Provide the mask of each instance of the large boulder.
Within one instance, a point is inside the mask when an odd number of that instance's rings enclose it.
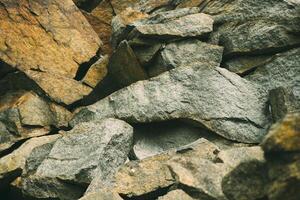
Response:
[[[266,105],[256,86],[225,69],[219,68],[214,64],[208,63],[204,63],[200,65],[186,66],[177,68],[152,79],[138,82],[118,91],[97,103],[80,110],[70,123],[73,125],[81,121],[87,121],[91,119],[100,119],[108,117],[115,117],[126,121],[130,123],[141,123],[179,119],[191,120],[224,137],[233,140],[248,143],[255,143],[260,142],[265,134],[268,123],[268,118],[265,114]]]
[[[92,57],[96,56],[101,43],[98,37],[79,10],[71,0],[64,1],[60,0],[40,2],[39,1],[17,0],[10,1],[6,0],[1,2],[0,11],[1,20],[0,29],[3,30],[0,34],[0,60],[12,68],[24,72],[28,78],[32,80],[49,96],[59,103],[70,104],[88,94],[90,90],[80,83],[73,80],[76,76],[78,70],[82,64],[88,62]],[[67,94],[72,94],[70,98]],[[73,93],[73,87],[76,89]]]
[[[62,134],[64,135],[56,141],[43,161],[38,165],[32,162],[36,168],[27,165],[31,172],[23,174],[22,178],[19,185],[25,195],[37,198],[53,198],[74,199],[78,194],[82,195],[85,188],[93,179],[95,170],[97,169],[97,175],[103,178],[107,177],[116,170],[119,166],[125,162],[132,145],[133,128],[123,121],[112,119],[105,119],[107,120],[97,121],[79,124],[70,131]],[[73,189],[79,188],[79,191],[69,192]],[[67,183],[76,183],[76,187]]]

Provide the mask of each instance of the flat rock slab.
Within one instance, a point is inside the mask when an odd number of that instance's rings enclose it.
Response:
[[[204,126],[208,129],[224,137],[229,139],[246,143],[256,143],[260,142],[265,134],[268,123],[268,119],[265,115],[266,103],[261,100],[262,96],[255,85],[226,70],[207,63],[205,64],[182,67],[177,68],[152,79],[138,82],[111,95],[95,104],[82,109],[73,119],[71,124],[76,124],[81,121],[86,121],[99,118],[114,117],[125,120],[130,123],[142,123],[160,121],[165,121],[175,119],[186,119],[194,121]]]

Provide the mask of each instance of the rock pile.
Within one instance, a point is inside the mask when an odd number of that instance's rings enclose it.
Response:
[[[6,199],[117,200],[126,199],[157,200],[296,200],[300,199],[300,58],[300,2],[296,0],[129,0],[66,0],[38,1],[24,0],[0,0],[0,195]]]

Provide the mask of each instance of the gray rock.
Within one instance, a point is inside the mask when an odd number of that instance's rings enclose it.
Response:
[[[256,143],[261,141],[266,132],[268,120],[264,113],[266,106],[265,102],[261,100],[261,95],[256,86],[225,69],[218,68],[210,63],[176,68],[157,77],[146,81],[141,81],[119,91],[100,101],[95,104],[82,109],[73,119],[71,124],[76,124],[81,121],[87,121],[93,119],[100,119],[110,117],[114,117],[125,120],[130,123],[140,123],[178,119],[185,119],[194,121],[212,131],[226,138],[246,143]]]
[[[165,47],[158,55],[155,65],[149,67],[149,76],[155,76],[165,71],[181,66],[192,65],[196,64],[197,65],[208,62],[211,62],[217,65],[222,61],[223,48],[219,46],[206,43],[202,42],[197,39],[187,39],[189,40],[184,40],[176,42],[173,42],[165,46]]]
[[[256,56],[246,56],[236,57],[227,61],[223,64],[224,67],[230,71],[236,73],[240,75],[244,75],[251,72],[253,70],[254,70],[259,67],[262,66],[271,59],[273,58],[273,55],[260,55]]]
[[[299,96],[296,96],[296,88],[286,88],[280,87],[270,91],[270,104],[272,113],[273,121],[275,122],[280,120],[280,119],[284,118],[287,113],[298,112],[300,112],[300,96],[298,93]]]
[[[22,190],[26,195],[37,198],[54,198],[73,199],[72,195],[76,195],[77,191],[73,194],[68,194],[72,187],[81,187],[81,195],[84,187],[91,182],[94,176],[95,169],[98,167],[97,176],[106,177],[113,173],[119,166],[125,162],[132,145],[133,130],[131,126],[122,121],[113,119],[107,119],[100,121],[95,121],[79,124],[73,128],[70,132],[64,133],[62,138],[56,141],[50,152],[37,168],[33,174],[24,174],[22,180]],[[79,186],[73,186],[67,183],[75,183]]]
[[[295,91],[300,91],[300,67],[299,69],[300,61],[300,48],[296,48],[283,53],[276,54],[273,59],[257,69],[255,72],[247,76],[246,75],[246,79],[250,81],[258,84],[262,86],[267,93],[271,90],[280,87],[288,87],[295,88]],[[300,96],[299,92],[297,92],[296,96]]]
[[[201,129],[185,125],[179,122],[175,123],[159,123],[148,125],[142,125],[135,127],[135,140],[133,149],[134,157],[138,159],[143,159],[163,152],[171,149],[176,148],[175,149],[193,142],[201,137]]]
[[[207,4],[203,10],[203,12],[214,16],[216,28],[214,34],[215,36],[219,38],[219,43],[225,47],[225,56],[230,56],[244,54],[258,54],[272,52],[276,52],[300,44],[300,40],[297,35],[300,29],[300,21],[297,8],[286,1],[275,0],[267,0],[262,3],[260,0],[236,0],[232,1],[222,0],[220,1],[213,1]]]
[[[177,37],[183,37],[204,36],[213,31],[213,19],[208,15],[202,13],[198,13],[201,11],[197,8],[183,8],[185,9],[180,9],[164,12],[160,12],[149,18],[145,20],[141,20],[136,22],[131,25],[133,28],[129,35],[129,38],[133,38],[137,36],[150,37],[168,38]]]

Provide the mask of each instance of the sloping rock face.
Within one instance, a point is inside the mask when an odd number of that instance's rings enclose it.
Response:
[[[169,200],[300,200],[300,145],[299,132],[300,86],[300,0],[77,0],[0,0],[0,189],[1,199],[28,200],[46,199],[57,200]]]

